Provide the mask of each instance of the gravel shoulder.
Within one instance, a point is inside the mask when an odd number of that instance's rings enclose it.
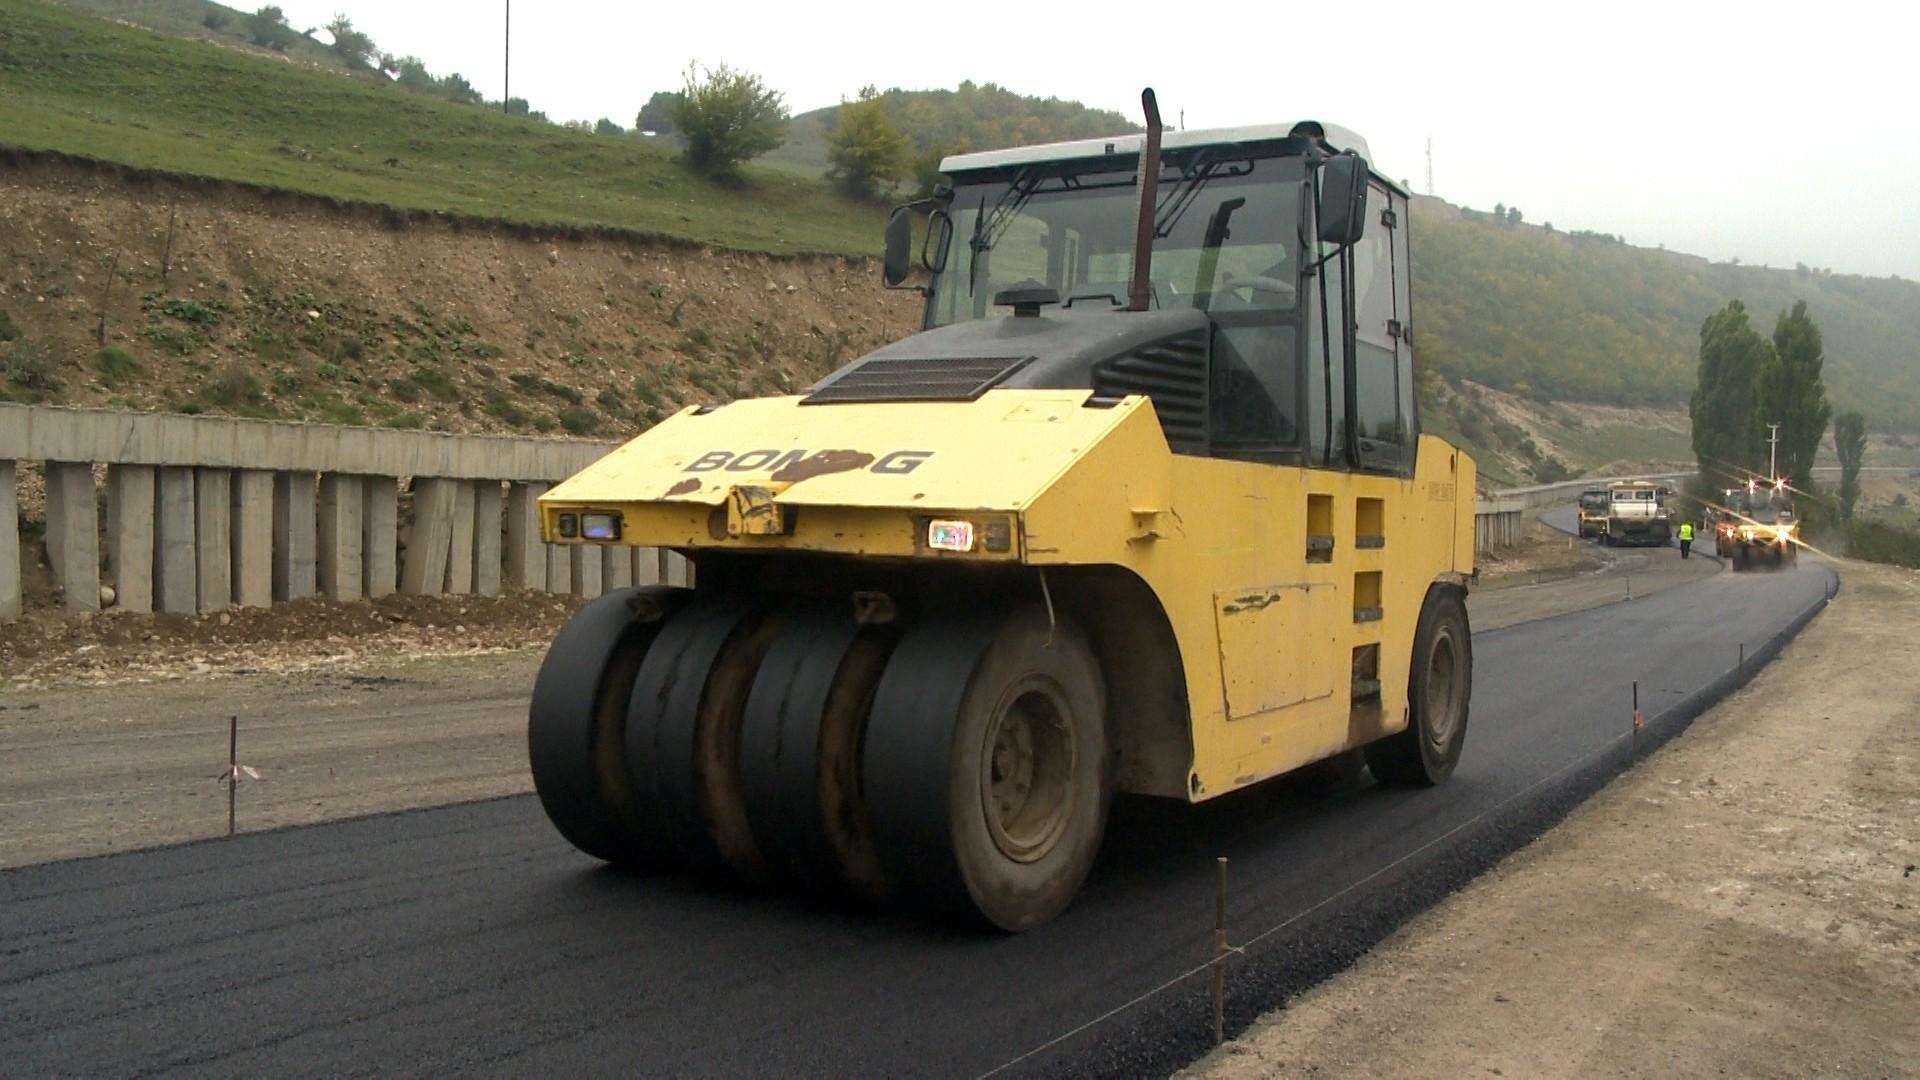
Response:
[[[1183,1076],[1223,1080],[1260,1076],[1907,1076],[1920,1064],[1920,791],[1920,641],[1920,573],[1846,561],[1838,598],[1751,683],[1492,872],[1402,928],[1351,969],[1271,1014]]]

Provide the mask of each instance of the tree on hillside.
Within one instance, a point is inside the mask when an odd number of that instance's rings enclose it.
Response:
[[[289,26],[281,7],[269,5],[260,8],[253,14],[246,17],[246,27],[248,35],[253,44],[283,52],[301,36]]]
[[[602,135],[620,136],[625,134],[625,129],[609,118],[603,117],[596,122],[593,129],[595,134]]]
[[[1805,301],[1797,301],[1791,310],[1779,316],[1773,338],[1772,361],[1763,371],[1757,388],[1755,421],[1762,431],[1767,423],[1780,423],[1777,466],[1781,474],[1802,487],[1809,485],[1813,461],[1831,413],[1822,376],[1824,357],[1821,331],[1809,315]]]
[[[407,89],[428,92],[438,89],[439,84],[422,59],[414,56],[408,56],[394,59],[391,66],[396,76],[396,82]]]
[[[889,118],[885,99],[870,85],[861,90],[857,101],[842,103],[831,131],[826,136],[829,165],[828,176],[847,194],[862,198],[891,190],[908,168],[910,144],[908,138],[894,127]]]
[[[344,14],[337,14],[325,27],[332,39],[331,49],[350,67],[357,70],[371,68],[377,51],[375,44],[369,35],[355,29],[349,17]]]
[[[788,112],[781,93],[767,88],[759,77],[723,65],[702,71],[692,64],[686,74],[684,98],[673,114],[674,127],[687,140],[686,161],[697,173],[716,178],[734,177],[743,162],[779,147],[785,140]]]
[[[1861,413],[1850,410],[1836,415],[1833,420],[1834,438],[1841,471],[1838,494],[1840,514],[1844,524],[1850,525],[1860,493],[1859,477],[1866,444],[1864,419]]]
[[[460,74],[456,72],[448,75],[438,81],[439,90],[445,96],[454,101],[464,103],[479,103],[482,99],[482,95],[473,85]]]
[[[1496,204],[1493,210],[1493,219],[1496,224],[1504,223],[1506,216],[1506,208],[1505,203],[1501,202]]]
[[[1520,225],[1523,219],[1522,211],[1516,206],[1508,208],[1507,215],[1507,224],[1512,225]]]
[[[674,113],[684,101],[686,95],[673,91],[657,91],[637,113],[635,126],[638,131],[652,132],[659,136],[674,133]]]
[[[1703,478],[1715,478],[1710,486],[1719,487],[1742,482],[1748,473],[1765,467],[1763,444],[1755,429],[1756,382],[1772,361],[1772,345],[1751,326],[1744,304],[1736,299],[1707,319],[1701,327],[1697,384],[1688,407],[1692,422],[1692,444]]]

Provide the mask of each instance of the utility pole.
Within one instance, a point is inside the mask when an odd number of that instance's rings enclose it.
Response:
[[[1769,455],[1769,470],[1768,474],[1770,482],[1776,484],[1778,479],[1777,466],[1777,444],[1779,439],[1778,430],[1781,424],[1776,422],[1768,424],[1770,430],[1769,441],[1770,450]]]
[[[1433,164],[1433,139],[1429,135],[1426,140],[1426,194],[1429,198],[1434,196]]]
[[[510,114],[510,43],[511,21],[511,0],[505,0],[505,33],[503,39],[503,113]]]

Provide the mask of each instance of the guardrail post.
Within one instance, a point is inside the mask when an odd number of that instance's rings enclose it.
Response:
[[[330,473],[320,477],[318,500],[318,583],[320,591],[330,600],[351,601],[361,599],[364,582],[363,556],[365,483],[361,476]]]
[[[453,488],[453,511],[448,539],[448,555],[444,590],[450,594],[468,594],[474,590],[475,548],[475,485],[471,480],[451,481]]]
[[[274,530],[274,473],[260,470],[242,470],[233,477],[231,532],[232,583],[235,601],[242,606],[265,607],[273,602],[274,568],[273,548]]]
[[[225,609],[233,604],[232,515],[233,511],[232,472],[219,468],[195,469],[195,542],[198,588],[198,611],[209,612]]]
[[[64,596],[67,611],[88,612],[100,610],[99,546],[98,541],[99,515],[91,463],[46,462],[47,525],[46,548]]]
[[[143,465],[113,465],[108,470],[108,564],[115,583],[118,609],[143,614],[153,610],[154,593],[152,576],[155,562],[154,517],[156,502],[155,468]]]
[[[539,530],[537,500],[550,486],[542,482],[514,482],[508,488],[505,529],[506,555],[506,584],[509,589],[545,590],[547,582],[546,554]]]
[[[398,479],[390,476],[369,476],[364,478],[364,509],[361,551],[364,595],[371,599],[394,594],[397,586],[398,522]]]
[[[313,595],[317,587],[317,558],[316,477],[312,472],[279,472],[274,476],[273,517],[273,598],[277,601],[290,601]]]
[[[16,619],[20,614],[22,607],[18,518],[16,483],[16,462],[0,458],[0,621]]]
[[[158,500],[155,518],[154,590],[156,606],[165,613],[194,614],[198,605],[197,558],[194,537],[196,515],[192,468],[179,466],[164,466],[158,470]]]
[[[473,592],[483,596],[499,596],[502,583],[502,489],[499,481],[479,481],[474,487],[472,540],[473,562]]]
[[[414,482],[412,530],[402,570],[402,590],[409,595],[438,594],[445,585],[452,536],[457,482],[445,479],[416,477]]]

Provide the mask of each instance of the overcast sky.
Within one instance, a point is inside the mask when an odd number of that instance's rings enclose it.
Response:
[[[653,90],[678,88],[688,62],[728,63],[759,75],[797,112],[834,104],[861,87],[952,88],[965,78],[1137,115],[1139,88],[1154,85],[1166,120],[1197,128],[1311,118],[1343,124],[1367,137],[1378,169],[1426,191],[1426,144],[1432,138],[1434,194],[1467,207],[1520,206],[1527,221],[1623,235],[1631,243],[1785,268],[1797,262],[1847,272],[1920,278],[1920,7],[1909,0],[1727,3],[1668,0],[1662,3],[1160,4],[1138,9],[1120,3],[910,4],[736,1],[638,4],[575,0],[520,0],[513,12],[511,89],[556,120],[610,117],[627,126]],[[387,52],[420,55],[438,75],[459,70],[490,98],[500,96],[505,0],[282,0],[291,22],[305,29],[344,11]]]

